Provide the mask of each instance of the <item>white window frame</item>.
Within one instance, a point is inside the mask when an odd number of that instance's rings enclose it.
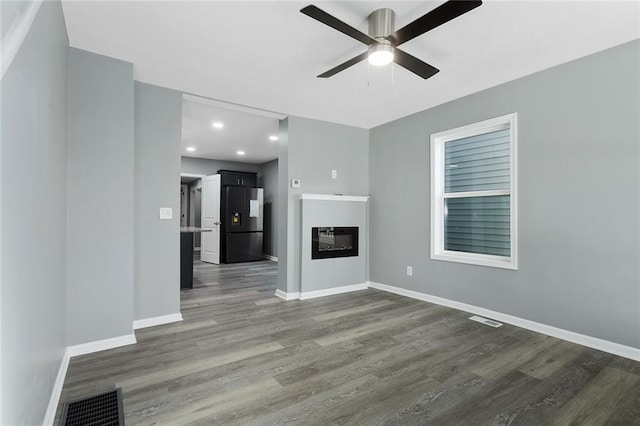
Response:
[[[432,134],[430,140],[431,192],[431,259],[485,266],[517,270],[518,247],[517,220],[517,112],[499,117],[441,132]],[[494,196],[496,195],[510,195],[510,256],[499,256],[466,252],[444,250],[444,208],[445,198],[455,198],[479,196]],[[445,193],[445,171],[444,164],[445,146],[447,142],[503,129],[510,129],[510,190],[460,192],[456,193]]]

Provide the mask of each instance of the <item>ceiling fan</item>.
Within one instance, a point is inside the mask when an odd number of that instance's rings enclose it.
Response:
[[[438,69],[399,49],[398,46],[411,40],[445,23],[474,9],[482,4],[481,0],[464,1],[450,0],[398,30],[394,30],[395,20],[395,12],[388,8],[379,9],[371,13],[368,18],[369,28],[368,35],[354,28],[315,6],[311,5],[299,10],[304,14],[349,36],[368,46],[367,51],[319,75],[318,78],[328,78],[368,58],[370,64],[380,66],[394,62],[424,79],[428,79],[440,71]]]

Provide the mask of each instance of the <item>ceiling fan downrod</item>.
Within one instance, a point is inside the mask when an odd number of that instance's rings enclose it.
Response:
[[[392,9],[386,8],[382,8],[371,13],[368,18],[369,28],[369,35],[373,38],[379,41],[379,39],[384,39],[393,33],[395,24],[395,13]]]

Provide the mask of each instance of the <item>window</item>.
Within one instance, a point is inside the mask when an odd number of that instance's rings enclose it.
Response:
[[[441,260],[512,269],[517,269],[516,148],[516,113],[431,135],[431,259]]]

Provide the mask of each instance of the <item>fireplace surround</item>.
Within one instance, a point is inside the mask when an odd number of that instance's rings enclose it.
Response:
[[[297,246],[295,241],[291,242],[294,251],[300,254],[297,262],[292,260],[293,269],[299,268],[299,281],[294,284],[294,292],[299,292],[297,298],[304,299],[366,288],[368,253],[368,196],[301,193],[301,214],[300,239]],[[314,228],[317,228],[317,254],[324,257],[316,258],[313,253]],[[352,231],[347,228],[357,228],[357,238]],[[346,254],[352,250],[351,256]]]

